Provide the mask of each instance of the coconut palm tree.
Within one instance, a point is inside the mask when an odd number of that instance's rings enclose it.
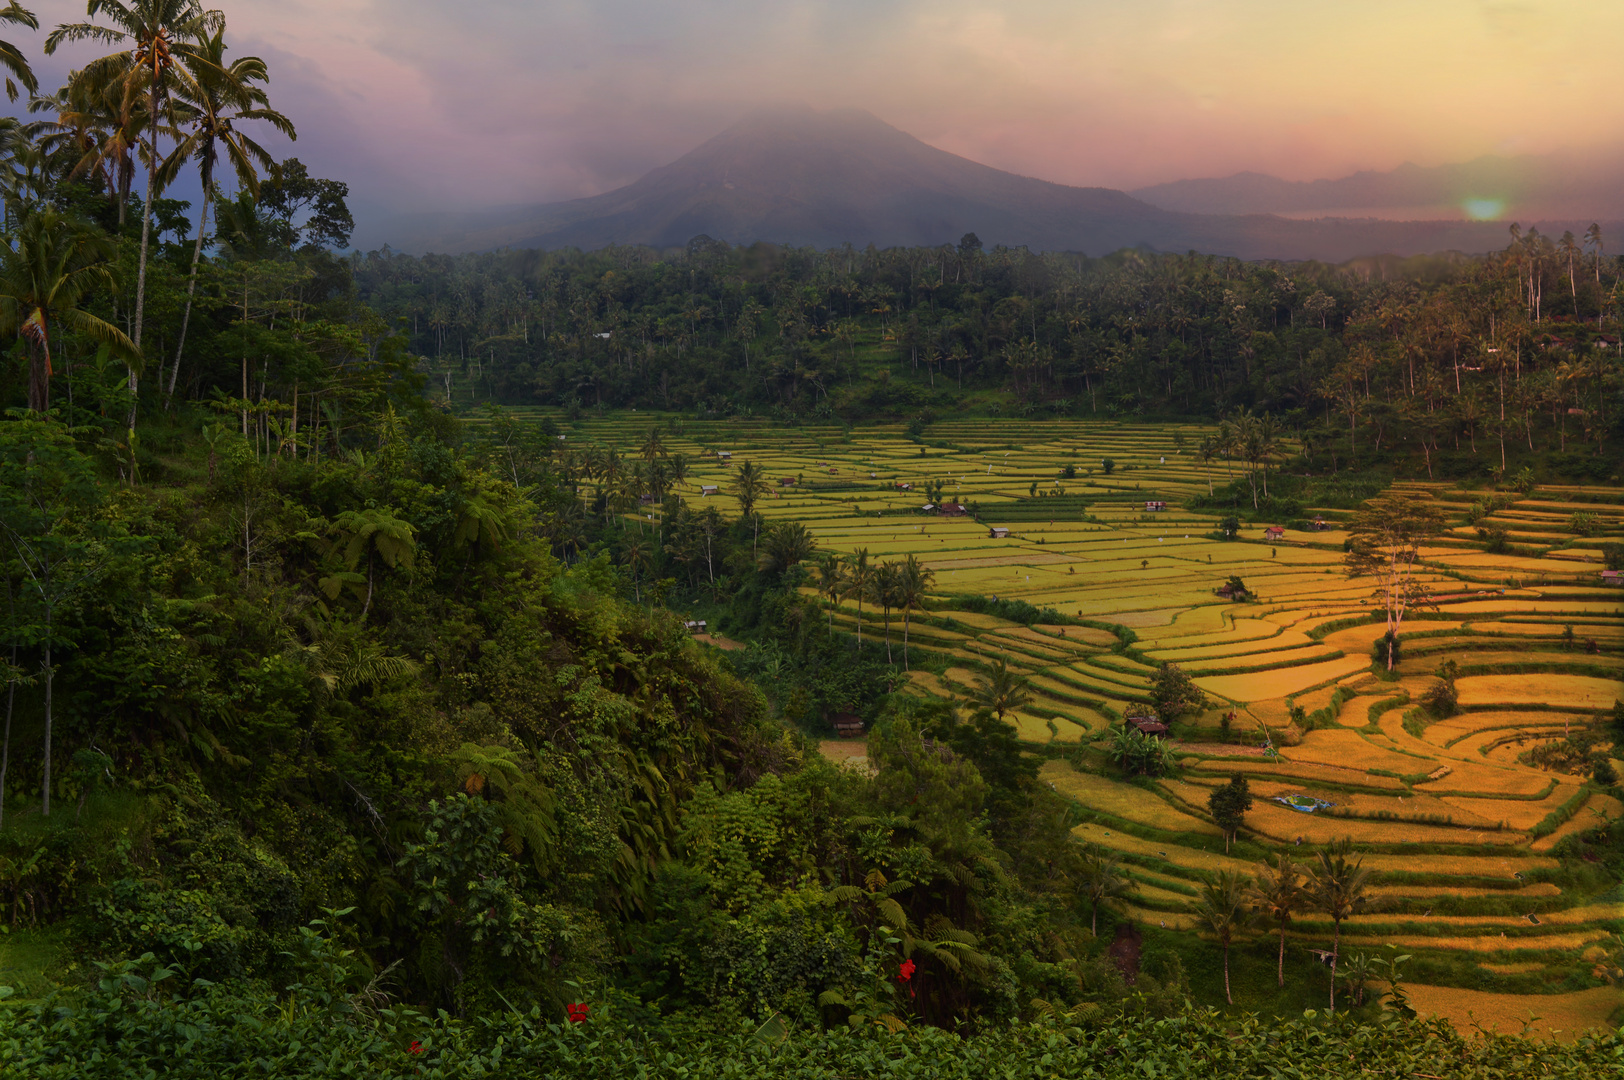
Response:
[[[857,646],[860,651],[861,645],[862,615],[863,601],[870,591],[875,574],[875,567],[869,563],[869,551],[865,548],[859,550],[850,562],[845,595],[855,597],[857,601]]]
[[[1305,899],[1301,873],[1288,854],[1281,853],[1272,867],[1266,860],[1259,863],[1258,872],[1253,881],[1250,892],[1260,914],[1278,926],[1279,942],[1277,969],[1277,980],[1280,987],[1285,987],[1283,967],[1286,928],[1296,909]]]
[[[1333,919],[1334,932],[1331,968],[1330,1008],[1335,1009],[1335,987],[1341,923],[1371,904],[1374,898],[1369,891],[1372,884],[1373,871],[1362,867],[1362,859],[1351,859],[1351,839],[1345,838],[1318,853],[1318,865],[1309,869],[1306,891],[1315,907]]]
[[[5,88],[9,100],[14,101],[18,98],[18,83],[32,94],[38,90],[38,82],[27,59],[17,47],[8,42],[0,41],[0,65],[9,73],[5,79]],[[0,22],[24,26],[37,31],[39,25],[37,18],[33,13],[21,7],[17,0],[11,0],[8,5],[0,9]]]
[[[66,173],[69,180],[92,175],[99,178],[122,231],[126,220],[129,192],[134,178],[147,116],[141,95],[129,93],[129,63],[109,62],[88,70],[71,72],[68,83],[53,94],[33,97],[28,108],[31,114],[56,113],[56,121],[43,120],[31,122],[29,129],[49,155],[68,157],[73,163]]]
[[[1246,883],[1239,873],[1232,871],[1222,871],[1213,879],[1203,884],[1198,897],[1196,911],[1208,928],[1212,930],[1223,950],[1224,983],[1227,1003],[1233,1005],[1230,985],[1228,956],[1233,939],[1251,924],[1253,913],[1246,907],[1247,891]]]
[[[139,364],[139,350],[121,330],[78,306],[89,293],[114,290],[117,285],[108,265],[114,255],[113,243],[103,234],[46,205],[23,217],[13,245],[0,245],[0,335],[16,334],[26,342],[30,360],[28,407],[39,413],[49,409],[49,380],[52,374],[51,350],[58,327],[78,333],[128,359],[132,366]]]
[[[203,192],[198,229],[189,271],[187,295],[173,367],[164,390],[166,402],[172,397],[184,349],[210,207],[215,190],[213,174],[223,152],[242,189],[258,196],[260,169],[275,165],[270,153],[235,126],[244,121],[263,121],[290,139],[297,138],[292,122],[270,107],[264,90],[253,84],[269,80],[266,65],[259,57],[246,56],[226,64],[222,27],[210,34],[200,35],[181,58],[190,76],[177,87],[174,97],[189,117],[186,133],[160,168],[160,182],[167,187],[187,160],[197,161]]]
[[[877,605],[882,607],[882,623],[888,663],[893,663],[889,633],[889,613],[897,604],[897,592],[899,576],[899,569],[895,563],[883,562],[877,566],[870,585],[870,597]]]
[[[826,553],[817,565],[817,586],[820,594],[829,601],[828,616],[830,637],[832,637],[832,627],[833,613],[848,584],[847,565],[845,561],[831,553]]]
[[[817,547],[816,539],[801,521],[781,523],[770,530],[757,559],[758,569],[767,572],[782,572],[812,557]]]
[[[731,484],[734,496],[739,503],[742,515],[747,519],[754,518],[754,530],[752,544],[752,556],[754,556],[756,543],[759,538],[759,517],[754,516],[754,508],[757,501],[768,489],[768,482],[763,469],[752,461],[747,460],[738,466]]]
[[[978,678],[979,684],[971,693],[972,704],[992,710],[1000,720],[1007,714],[1025,706],[1030,700],[1029,682],[1026,678],[1008,668],[1006,659],[1000,656],[990,668],[988,674]]]
[[[934,579],[934,571],[923,566],[914,554],[909,553],[899,569],[896,594],[897,603],[903,612],[904,626],[904,671],[909,670],[909,641],[910,611],[916,609],[923,610],[923,600]]]
[[[1080,897],[1088,902],[1091,908],[1091,933],[1097,938],[1097,917],[1101,905],[1112,906],[1120,903],[1120,898],[1137,889],[1137,885],[1121,871],[1119,854],[1090,845],[1083,852],[1078,873],[1078,885]]]
[[[87,0],[87,17],[106,16],[110,25],[82,23],[59,25],[47,38],[45,51],[48,56],[63,44],[87,40],[126,47],[86,65],[85,73],[92,77],[105,70],[122,71],[127,94],[138,89],[145,93],[148,180],[145,193],[133,325],[131,338],[138,349],[141,343],[144,317],[146,269],[151,241],[152,208],[161,160],[156,143],[163,127],[158,121],[164,114],[175,85],[191,77],[179,59],[192,48],[186,41],[213,32],[225,24],[222,12],[205,10],[193,0]],[[138,375],[135,366],[129,368],[129,383],[132,399],[129,426],[134,427]]]

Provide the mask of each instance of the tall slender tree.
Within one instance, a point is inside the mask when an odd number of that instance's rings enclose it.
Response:
[[[1239,873],[1225,870],[1202,885],[1197,900],[1197,914],[1214,934],[1222,948],[1226,1003],[1233,1005],[1229,973],[1229,953],[1235,937],[1250,925],[1253,915],[1246,905],[1246,882]]]
[[[1277,964],[1277,980],[1280,987],[1285,987],[1283,963],[1284,959],[1286,927],[1291,921],[1295,911],[1305,900],[1301,872],[1288,854],[1280,853],[1274,866],[1265,860],[1258,864],[1258,870],[1251,887],[1251,894],[1261,915],[1278,926],[1279,940]]]
[[[88,22],[58,25],[47,38],[45,52],[52,55],[62,44],[86,40],[125,47],[93,62],[84,69],[88,76],[107,66],[124,72],[126,94],[139,90],[146,96],[145,152],[148,174],[144,199],[142,229],[131,340],[139,349],[143,335],[146,274],[152,231],[152,207],[162,158],[158,150],[158,139],[165,126],[161,122],[176,83],[190,77],[179,57],[192,49],[188,42],[224,27],[223,13],[204,9],[194,0],[87,0],[86,17],[105,16],[110,26]],[[128,425],[134,427],[139,385],[138,366],[129,365],[131,401]]]
[[[196,161],[202,186],[201,209],[188,278],[187,296],[173,365],[164,388],[165,402],[172,398],[185,345],[211,203],[215,193],[215,169],[223,152],[241,187],[257,197],[260,169],[274,166],[271,154],[236,126],[245,121],[262,121],[290,139],[297,137],[293,124],[286,116],[270,108],[265,90],[255,84],[269,80],[266,65],[259,57],[245,56],[226,64],[223,26],[210,34],[199,35],[181,59],[190,77],[178,84],[174,96],[185,115],[185,134],[162,165],[159,182],[165,186],[173,180],[186,160]]]
[[[1351,840],[1344,838],[1317,854],[1317,864],[1308,871],[1307,892],[1314,906],[1332,918],[1334,926],[1333,948],[1331,958],[1330,1007],[1335,1009],[1335,988],[1342,922],[1369,906],[1373,898],[1370,892],[1373,871],[1362,866],[1362,859],[1353,858]]]

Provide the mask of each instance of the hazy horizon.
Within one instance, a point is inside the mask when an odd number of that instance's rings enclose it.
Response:
[[[479,0],[452,7],[415,0],[286,0],[274,5],[215,0],[227,15],[231,56],[260,55],[270,64],[272,102],[299,125],[298,143],[267,137],[266,144],[350,185],[361,229],[387,215],[533,204],[597,194],[629,183],[768,105],[862,108],[933,146],[1000,169],[1066,184],[1124,189],[1252,171],[1292,180],[1340,178],[1359,171],[1463,163],[1485,155],[1600,152],[1624,127],[1624,99],[1613,91],[1609,55],[1591,46],[1624,32],[1624,5],[1448,0],[1423,6],[1377,0],[1356,10],[1307,9],[1273,0],[1162,0],[1135,6],[1034,0],[996,5],[965,0],[808,0],[767,8],[737,0],[700,0],[677,8],[641,0],[564,1],[540,10],[519,0]],[[43,59],[43,36],[58,23],[84,19],[83,0],[35,0],[41,32],[9,27],[4,36],[36,60],[46,90],[97,48],[83,45]]]

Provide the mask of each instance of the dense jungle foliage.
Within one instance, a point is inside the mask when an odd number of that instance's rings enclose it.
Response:
[[[0,127],[7,243],[1,250],[0,566],[4,566],[6,704],[0,770],[0,1062],[18,1075],[644,1075],[649,1071],[792,1075],[1030,1073],[1272,1067],[1388,1055],[1396,1071],[1540,1066],[1550,1075],[1597,1075],[1620,1060],[1617,1039],[1553,1049],[1507,1040],[1469,1045],[1407,1019],[1400,996],[1325,1018],[1234,1025],[1189,1004],[1217,1002],[1217,947],[1151,931],[1133,990],[1103,951],[1125,876],[1070,837],[1078,809],[1049,790],[1002,722],[997,694],[958,711],[905,696],[879,642],[855,649],[795,587],[811,572],[804,535],[689,506],[664,484],[682,465],[651,446],[638,471],[604,452],[562,453],[554,429],[494,410],[473,426],[446,407],[530,402],[895,416],[978,396],[983,407],[1121,414],[1247,407],[1304,419],[1347,411],[1352,451],[1383,440],[1391,408],[1437,416],[1436,438],[1500,434],[1550,403],[1585,465],[1616,417],[1617,350],[1591,347],[1617,326],[1618,265],[1523,241],[1503,258],[1360,268],[1257,266],[1199,256],[1038,256],[1022,251],[807,252],[696,241],[683,252],[505,253],[453,259],[337,254],[351,231],[344,184],[268,158],[243,129],[293,124],[269,108],[263,61],[223,59],[222,19],[183,0],[96,6],[131,42]],[[875,720],[870,773],[834,766],[806,735],[835,709]],[[731,657],[695,644],[668,603],[719,614],[751,646]],[[1325,982],[1306,961],[1285,993],[1251,1006],[1295,1013]],[[162,196],[181,168],[199,168],[206,196],[196,208]],[[632,527],[623,511],[643,494],[661,507],[658,525]],[[26,62],[7,52],[0,60],[32,92]],[[50,40],[113,40],[70,25]]]

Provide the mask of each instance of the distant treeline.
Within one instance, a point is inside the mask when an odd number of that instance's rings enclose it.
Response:
[[[1553,242],[1533,231],[1495,255],[1360,260],[1346,265],[1255,263],[1203,255],[1159,255],[1127,250],[1101,258],[983,247],[972,234],[955,247],[878,250],[736,247],[700,236],[682,250],[516,251],[416,258],[383,250],[354,261],[360,299],[405,327],[411,351],[427,358],[451,397],[516,404],[661,408],[722,414],[775,411],[844,417],[903,416],[964,403],[966,393],[995,410],[1033,415],[1218,415],[1244,407],[1291,419],[1299,431],[1316,423],[1377,448],[1403,426],[1423,423],[1426,441],[1530,437],[1546,415],[1562,441],[1596,435],[1616,412],[1621,267],[1597,231]]]

